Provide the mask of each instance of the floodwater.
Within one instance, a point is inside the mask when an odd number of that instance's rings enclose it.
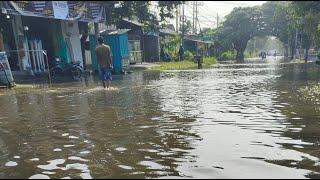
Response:
[[[107,91],[101,88],[95,79],[72,83],[57,83],[50,89],[46,84],[9,90],[0,90],[0,178],[318,178],[320,171],[320,151],[319,147],[320,131],[320,115],[319,104],[303,101],[297,89],[317,80],[308,77],[308,67],[303,64],[287,64],[277,59],[270,58],[265,62],[238,64],[220,64],[209,69],[197,70],[159,72],[137,72],[127,75],[114,77],[113,89]]]

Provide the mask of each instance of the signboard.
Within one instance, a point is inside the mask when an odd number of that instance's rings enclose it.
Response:
[[[96,23],[105,21],[105,9],[104,5],[106,2],[101,3],[101,2],[77,1],[2,1],[3,9],[9,14],[28,16],[41,17],[59,19],[75,21],[74,20],[85,22],[96,22]]]
[[[68,10],[68,6],[67,1],[52,1],[53,10],[54,14],[54,17],[57,19],[66,19],[68,16],[69,11]]]
[[[14,81],[13,78],[9,63],[5,52],[0,52],[0,84],[11,85],[13,82]]]

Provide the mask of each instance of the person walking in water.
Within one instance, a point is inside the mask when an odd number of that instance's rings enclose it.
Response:
[[[179,59],[180,61],[184,60],[184,49],[182,44],[181,44],[178,52],[179,56]]]
[[[99,36],[98,41],[98,45],[95,50],[96,55],[98,64],[99,66],[99,75],[102,81],[104,89],[105,87],[109,88],[111,84],[112,78],[111,69],[112,71],[112,56],[110,48],[108,45],[104,44],[103,38]]]

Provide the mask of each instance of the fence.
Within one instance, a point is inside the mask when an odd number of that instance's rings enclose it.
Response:
[[[5,52],[10,60],[10,66],[14,67],[19,65],[20,69],[20,70],[24,70],[30,72],[31,75],[48,73],[48,75],[50,86],[51,84],[51,77],[49,63],[48,59],[47,52],[46,50],[9,50]]]
[[[129,40],[128,42],[129,56],[129,60],[130,64],[134,64],[140,62],[142,62],[142,53],[140,45],[140,40]]]

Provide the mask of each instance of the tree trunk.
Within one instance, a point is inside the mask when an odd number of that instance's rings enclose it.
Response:
[[[288,58],[288,45],[286,43],[284,46],[284,57],[287,58]]]
[[[295,47],[293,43],[291,43],[290,52],[290,59],[294,59],[295,51]]]
[[[305,53],[304,57],[305,63],[307,63],[308,57],[308,52],[309,48],[307,48],[305,49]]]
[[[244,61],[244,51],[242,50],[237,50],[236,58],[236,62],[239,63],[243,63]]]

